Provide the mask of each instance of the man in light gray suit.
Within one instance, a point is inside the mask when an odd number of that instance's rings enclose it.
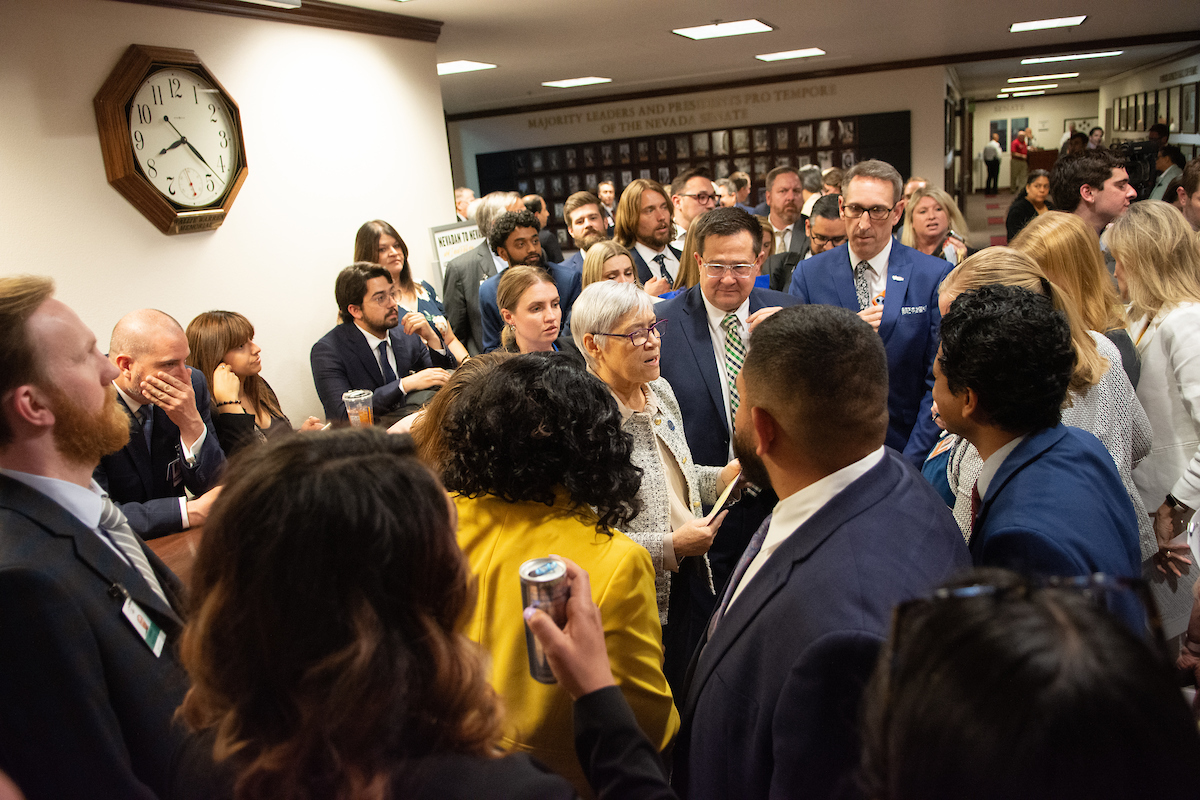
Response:
[[[443,301],[446,318],[456,335],[465,345],[472,356],[483,352],[481,319],[479,301],[479,286],[489,277],[495,274],[506,265],[490,248],[488,241],[493,221],[507,211],[525,210],[520,194],[513,192],[493,192],[484,196],[476,212],[476,223],[484,239],[476,248],[451,260],[446,267],[443,286]]]

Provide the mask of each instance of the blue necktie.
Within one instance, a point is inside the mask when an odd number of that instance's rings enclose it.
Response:
[[[723,617],[734,593],[750,564],[759,553],[768,531],[773,515],[768,515],[747,546],[738,562],[734,571],[725,588],[720,605],[714,613],[708,625],[707,638],[711,640],[720,621]]]
[[[141,406],[135,414],[139,422],[146,445],[148,451],[151,451],[152,429],[152,406],[148,404]]]
[[[671,280],[665,266],[665,254],[658,254],[652,259],[658,266],[661,277],[669,281]]]
[[[387,350],[388,344],[385,340],[379,344],[377,349],[379,354],[381,370],[383,375],[384,383],[387,384],[395,381],[397,377],[389,362]]]

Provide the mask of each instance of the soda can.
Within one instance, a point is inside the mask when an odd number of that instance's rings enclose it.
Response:
[[[523,608],[534,607],[547,613],[561,629],[565,626],[567,619],[566,605],[569,594],[565,563],[558,559],[549,557],[527,560],[519,567]],[[557,682],[541,644],[526,625],[525,630],[531,677],[542,683],[552,684]]]

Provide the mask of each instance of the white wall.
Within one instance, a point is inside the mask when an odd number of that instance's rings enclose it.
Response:
[[[1014,134],[1011,128],[1011,119],[1027,117],[1033,130],[1036,146],[1045,149],[1058,149],[1066,120],[1086,118],[1095,118],[1100,126],[1104,126],[1104,119],[1100,109],[1098,92],[1083,93],[979,102],[975,104],[973,124],[973,151],[971,155],[974,172],[974,189],[982,193],[986,179],[986,170],[981,159],[982,150],[990,138],[990,121],[995,120],[1007,120],[1010,124],[999,176],[999,184],[1002,190],[1008,188],[1010,177],[1010,165],[1009,150]]]
[[[946,71],[943,67],[924,68],[763,85],[730,90],[668,94],[659,97],[624,102],[577,106],[550,111],[508,115],[449,123],[449,136],[456,183],[479,189],[475,155],[482,153],[665,133],[774,123],[828,116],[832,117],[911,110],[912,173],[927,176],[940,185],[944,167],[943,101],[945,96]]]
[[[1113,100],[1136,93],[1155,90],[1159,91],[1161,109],[1163,91],[1176,85],[1200,82],[1200,54],[1194,54],[1189,56],[1154,66],[1101,86],[1099,92],[1101,109],[1112,108]],[[1180,134],[1177,128],[1170,134],[1170,142],[1174,144],[1200,145],[1200,134]],[[1143,132],[1116,132],[1112,138],[1119,140],[1143,140],[1147,138]],[[1161,77],[1190,69],[1197,71],[1190,75],[1170,78],[1162,82]],[[1147,129],[1152,122],[1145,125]]]
[[[334,324],[333,282],[339,269],[352,261],[354,233],[363,221],[380,217],[393,223],[406,239],[419,275],[429,275],[432,255],[428,227],[454,221],[451,175],[433,44],[103,0],[6,0],[0,3],[0,269],[0,274],[27,272],[51,275],[58,283],[58,297],[76,309],[104,344],[115,322],[129,310],[152,305],[173,314],[184,325],[199,312],[217,308],[243,312],[256,326],[266,377],[278,393],[286,413],[297,423],[310,413],[321,416],[308,362],[309,347]],[[215,231],[169,237],[162,234],[106,182],[91,99],[131,43],[193,49],[240,105],[250,173],[224,225]]]

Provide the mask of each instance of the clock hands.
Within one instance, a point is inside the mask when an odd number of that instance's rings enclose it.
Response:
[[[170,120],[168,115],[164,115],[163,119],[182,138],[166,150],[172,149],[182,143],[186,145],[191,151],[210,171],[213,176],[223,184],[226,182],[216,174],[216,170],[213,169],[199,152],[187,139]]]
[[[181,138],[169,146],[164,148],[159,151],[158,155],[160,156],[172,150],[185,143],[185,139]]]

